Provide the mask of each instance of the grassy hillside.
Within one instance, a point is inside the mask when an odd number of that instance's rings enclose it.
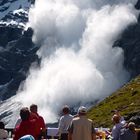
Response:
[[[106,127],[112,127],[112,123],[111,118],[113,114],[110,112],[115,109],[120,110],[121,115],[125,117],[128,119],[132,116],[134,116],[139,113],[140,113],[140,76],[138,76],[138,77],[134,79],[129,83],[114,93],[98,104],[94,107],[90,109],[88,113],[88,117],[93,120],[96,127],[101,127],[99,126]]]

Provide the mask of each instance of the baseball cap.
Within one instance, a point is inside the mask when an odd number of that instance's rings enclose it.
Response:
[[[78,110],[78,113],[86,113],[87,111],[86,107],[82,106],[80,106]]]

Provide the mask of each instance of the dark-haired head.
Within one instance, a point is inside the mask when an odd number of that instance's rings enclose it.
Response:
[[[20,112],[20,116],[23,121],[26,120],[28,120],[30,116],[30,113],[28,108],[26,107],[25,107],[21,109]]]
[[[70,111],[69,107],[66,105],[62,107],[64,108],[62,110],[64,114],[68,114]]]
[[[34,113],[37,113],[37,110],[38,108],[36,104],[32,104],[30,107],[30,111]]]

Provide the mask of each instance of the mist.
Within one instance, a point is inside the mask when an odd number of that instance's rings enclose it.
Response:
[[[40,114],[44,117],[47,123],[55,122],[57,119],[62,106],[66,104],[72,107],[75,107],[79,105],[88,105],[98,100],[102,100],[127,82],[129,78],[129,73],[123,68],[124,57],[123,50],[119,47],[112,48],[113,44],[121,35],[121,34],[128,26],[137,22],[138,11],[133,8],[136,3],[136,0],[114,0],[116,1],[105,0],[37,0],[34,6],[30,9],[28,26],[32,27],[34,31],[33,42],[41,46],[41,47],[37,53],[41,60],[41,65],[37,68],[33,65],[30,69],[27,79],[21,85],[14,100],[20,102],[25,106],[28,106],[33,103],[38,105]]]

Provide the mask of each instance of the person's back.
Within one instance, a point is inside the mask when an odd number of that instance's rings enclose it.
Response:
[[[37,105],[33,104],[30,106],[31,115],[30,117],[31,121],[32,119],[36,119],[37,123],[37,125],[38,131],[37,129],[38,133],[38,137],[39,139],[43,136],[45,139],[46,137],[46,127],[45,122],[43,118],[43,117],[38,114],[38,109]]]
[[[14,135],[15,133],[14,140],[17,140],[21,137],[28,134],[32,135],[36,140],[37,140],[37,133],[38,135],[37,131],[37,127],[36,123],[37,123],[35,119],[34,120],[30,120],[29,117],[30,117],[30,113],[28,109],[26,108],[22,108],[20,111],[20,115],[22,120],[20,124],[15,128],[15,132]]]
[[[75,128],[73,130],[73,140],[91,140],[91,133],[93,126],[92,120],[88,119],[84,116],[79,117],[75,118],[73,120],[73,126],[71,127]]]
[[[112,129],[112,134],[113,140],[119,140],[120,133],[121,127],[122,129],[122,124],[120,123],[120,119],[118,115],[113,115],[113,119],[112,117],[114,125]]]
[[[60,118],[59,130],[60,129],[59,131],[61,131],[61,133],[68,133],[68,128],[72,120],[73,116],[69,114],[67,114],[63,116]]]
[[[40,128],[45,130],[46,132],[46,128],[44,120],[42,116],[38,115],[39,119],[38,118],[39,126]]]
[[[72,122],[68,130],[69,130],[69,140],[95,140],[96,138],[96,134],[95,129],[94,129],[92,120],[91,120],[87,118],[86,117],[86,108],[82,106],[82,107],[79,108],[78,113],[79,117],[75,117],[72,121]]]
[[[5,126],[3,122],[1,120],[0,123],[0,139],[4,139],[8,138],[8,133],[5,129]]]
[[[120,139],[118,140],[137,140],[137,135],[135,129],[135,124],[131,122],[128,124],[128,128],[126,128],[122,129],[120,135]]]
[[[119,124],[116,124],[113,126],[112,133],[113,140],[119,140],[120,131],[122,127],[122,124],[118,123]]]
[[[16,140],[25,135],[30,134],[33,136],[34,136],[35,139],[37,139],[36,126],[36,122],[35,122],[32,120],[28,120],[26,121],[22,121],[18,127],[16,127],[15,132],[15,136],[14,140]]]
[[[60,137],[61,140],[68,140],[68,128],[72,120],[73,116],[69,114],[70,110],[68,106],[66,105],[65,105],[62,110],[62,111],[64,115],[60,118],[58,129]]]

